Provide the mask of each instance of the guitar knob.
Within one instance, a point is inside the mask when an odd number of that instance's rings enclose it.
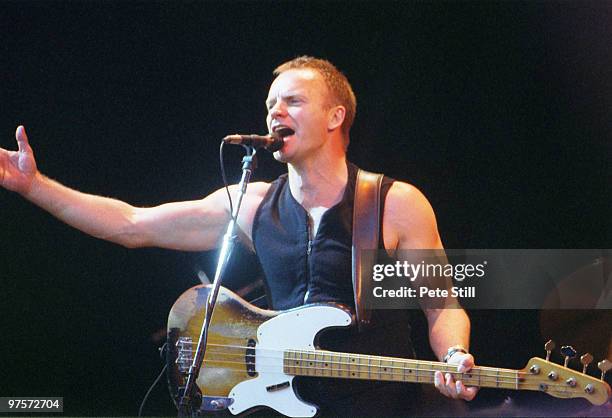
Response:
[[[556,344],[551,340],[550,340],[546,342],[544,347],[547,354],[546,357],[546,361],[549,361],[551,352],[553,351],[556,346]]]
[[[548,378],[552,381],[556,381],[558,379],[558,375],[555,371],[551,371],[550,373],[549,371]]]
[[[566,380],[566,384],[571,387],[576,387],[577,383],[575,378],[571,377],[573,378],[569,378]]]
[[[601,376],[601,380],[604,380],[605,378],[606,373],[612,368],[612,362],[606,359],[604,359],[598,363],[598,367],[602,372]]]
[[[571,346],[563,346],[560,351],[561,353],[565,358],[564,363],[564,367],[567,367],[570,360],[571,359],[575,357],[577,353],[575,349]]]
[[[589,394],[590,394],[594,392],[594,388],[592,384],[587,384],[587,386],[585,388],[585,392]]]
[[[586,374],[587,368],[589,364],[593,361],[593,357],[590,353],[586,353],[580,357],[580,360],[583,365],[583,369],[581,373]]]

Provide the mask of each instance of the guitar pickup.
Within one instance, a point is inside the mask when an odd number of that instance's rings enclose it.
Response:
[[[269,386],[265,387],[268,392],[273,392],[281,390],[289,387],[290,385],[289,381],[287,381],[285,382]]]

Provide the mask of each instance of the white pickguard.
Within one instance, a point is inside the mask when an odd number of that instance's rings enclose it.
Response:
[[[295,417],[313,417],[317,411],[316,406],[302,401],[297,396],[293,388],[293,376],[285,374],[283,370],[283,351],[292,349],[301,350],[314,350],[314,337],[323,329],[335,326],[347,326],[351,324],[351,315],[345,311],[336,307],[321,305],[314,305],[287,311],[265,322],[259,326],[257,334],[258,343],[255,349],[257,377],[237,384],[230,392],[230,396],[234,401],[229,407],[230,412],[235,415],[255,406],[267,406],[285,415]],[[288,382],[290,386],[274,391],[267,391],[267,387]]]

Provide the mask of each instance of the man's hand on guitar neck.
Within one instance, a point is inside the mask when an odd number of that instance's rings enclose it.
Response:
[[[443,373],[437,370],[434,375],[434,383],[436,388],[444,395],[450,398],[457,399],[461,399],[469,401],[473,399],[478,391],[479,387],[467,387],[459,380],[454,380],[452,373]],[[448,360],[448,364],[453,365],[457,365],[457,373],[463,373],[469,371],[474,365],[474,359],[472,355],[468,353],[463,353],[458,351],[451,356]]]

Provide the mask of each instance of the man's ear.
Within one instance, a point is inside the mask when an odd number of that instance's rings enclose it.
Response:
[[[333,130],[341,126],[345,118],[346,114],[346,110],[344,106],[338,105],[331,108],[328,113],[328,130]]]

